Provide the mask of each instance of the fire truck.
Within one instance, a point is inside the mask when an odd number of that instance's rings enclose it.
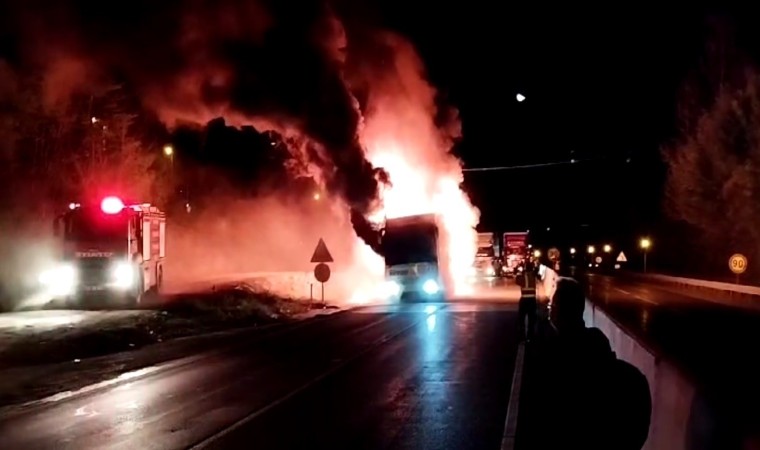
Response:
[[[386,277],[383,294],[387,299],[433,301],[444,299],[445,293],[440,261],[443,254],[439,235],[438,218],[432,214],[425,214],[391,219],[387,219],[381,235],[381,245],[386,267]]]
[[[163,283],[163,270],[166,248],[166,216],[158,208],[149,204],[126,204],[116,196],[105,197],[99,204],[85,204],[71,203],[67,211],[54,220],[54,233],[60,244],[60,258],[57,264],[40,274],[39,281],[46,293],[53,299],[69,301],[93,298],[100,302],[117,301],[122,305],[130,307],[137,306],[148,292],[157,292]]]

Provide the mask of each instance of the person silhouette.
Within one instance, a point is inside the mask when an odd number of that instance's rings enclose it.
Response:
[[[607,338],[599,329],[586,327],[583,318],[585,295],[577,281],[569,278],[559,278],[552,298],[549,316],[552,332],[534,349],[537,355],[531,375],[538,379],[532,382],[543,391],[531,398],[541,403],[539,419],[545,432],[533,433],[530,448],[553,449],[593,449],[640,450],[648,437],[651,414],[651,396],[647,379],[636,367],[616,357]]]

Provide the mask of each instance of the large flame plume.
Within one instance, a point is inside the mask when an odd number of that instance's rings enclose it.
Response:
[[[467,293],[469,285],[467,277],[476,253],[476,226],[480,215],[460,186],[463,179],[461,163],[450,151],[454,140],[460,136],[459,118],[448,110],[440,110],[436,104],[436,90],[426,81],[423,64],[411,45],[398,36],[385,33],[377,36],[392,49],[392,59],[388,61],[384,72],[378,71],[382,76],[374,76],[368,88],[369,93],[364,115],[364,125],[360,135],[370,161],[376,167],[380,167],[389,173],[391,184],[381,189],[382,207],[373,213],[372,221],[421,214],[435,213],[439,216],[443,226],[442,235],[447,261],[443,261],[444,278],[452,285],[455,294]]]
[[[330,3],[321,0],[270,2],[258,0],[221,0],[217,2],[140,2],[117,0],[107,8],[94,8],[78,1],[47,15],[18,4],[14,9],[14,21],[28,25],[20,27],[25,47],[37,55],[29,63],[44,66],[53,74],[64,70],[49,61],[77,61],[90,77],[116,74],[141,95],[143,105],[170,127],[180,121],[203,123],[220,115],[230,124],[256,126],[260,131],[274,130],[289,138],[293,158],[298,159],[305,172],[321,183],[327,196],[344,208],[342,217],[366,243],[373,241],[362,232],[372,229],[364,221],[436,212],[443,222],[442,239],[447,248],[443,271],[457,294],[466,290],[466,276],[476,255],[476,225],[480,215],[461,188],[461,164],[450,152],[460,133],[458,116],[451,109],[439,108],[435,90],[428,82],[421,60],[407,40],[337,15]],[[357,275],[356,298],[368,299],[371,285],[383,276],[383,259],[358,237],[347,235],[344,242],[352,243],[353,262],[340,269]],[[122,23],[117,5],[133,12],[130,23]],[[52,98],[64,97],[77,86],[66,86],[66,92]],[[84,77],[75,79],[82,84],[90,82]]]

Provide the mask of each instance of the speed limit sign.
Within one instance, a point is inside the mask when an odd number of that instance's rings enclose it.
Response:
[[[740,254],[733,254],[729,259],[729,268],[733,273],[738,275],[744,273],[747,269],[747,263],[748,265],[747,259],[744,255]]]

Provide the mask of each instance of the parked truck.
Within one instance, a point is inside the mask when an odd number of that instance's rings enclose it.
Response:
[[[519,274],[524,268],[528,255],[528,232],[507,232],[503,234],[503,271],[509,276],[513,276]]]
[[[164,213],[150,204],[126,204],[118,197],[106,197],[98,204],[87,204],[71,203],[67,211],[58,216],[54,223],[54,233],[60,244],[59,259],[39,276],[40,285],[51,298],[69,302],[88,299],[92,299],[110,306],[114,304],[131,307],[138,305],[147,291],[158,291],[163,281],[163,269],[166,250],[166,218]]]
[[[477,279],[486,279],[495,277],[498,273],[498,268],[497,247],[494,233],[490,232],[482,232],[477,234],[477,251],[472,272],[472,276]]]
[[[446,290],[441,270],[442,255],[438,219],[434,214],[387,219],[381,234],[381,248],[385,259],[386,271],[384,295],[389,299],[411,299],[427,301],[444,299]]]

